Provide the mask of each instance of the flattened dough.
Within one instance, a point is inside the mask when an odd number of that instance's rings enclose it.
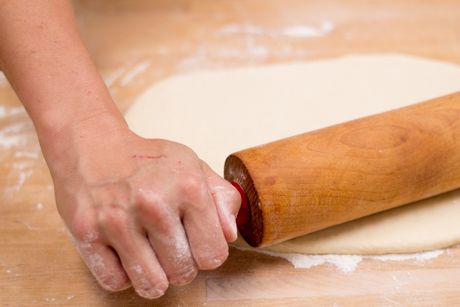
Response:
[[[402,55],[390,54],[378,55],[358,55],[326,60],[199,73],[173,77],[156,84],[143,93],[126,115],[129,126],[139,135],[149,138],[164,138],[182,143],[190,147],[219,174],[223,174],[223,163],[229,154],[239,150],[346,121],[408,105],[455,92],[460,90],[460,66],[450,63]],[[440,196],[337,226],[269,247],[265,249],[281,252],[360,254],[408,253],[445,247],[460,243],[460,226],[456,225],[460,217],[460,191],[454,191]]]

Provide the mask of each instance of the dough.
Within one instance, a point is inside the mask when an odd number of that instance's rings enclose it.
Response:
[[[348,56],[335,59],[198,73],[173,77],[155,84],[144,93],[127,113],[126,118],[133,131],[144,137],[168,139],[182,143],[190,147],[219,174],[223,174],[223,164],[229,153],[286,137],[441,96],[460,90],[460,66],[440,61],[395,54],[377,55]],[[407,253],[450,246],[460,242],[460,228],[456,225],[460,212],[460,191],[455,191],[431,199],[408,205],[324,230],[266,248],[274,251],[328,254],[333,253],[357,253],[364,254]]]
[[[460,215],[460,189],[442,195],[386,211],[319,231],[260,249],[278,252],[289,252],[311,254],[382,254],[411,253],[447,247],[460,243],[460,229],[458,222]],[[240,236],[235,244],[250,247]]]

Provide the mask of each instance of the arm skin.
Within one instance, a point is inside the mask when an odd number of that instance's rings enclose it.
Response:
[[[187,283],[194,279],[198,269],[213,269],[222,264],[228,255],[227,241],[236,239],[235,217],[241,200],[237,191],[227,182],[216,174],[186,146],[164,140],[144,139],[131,132],[112,100],[87,51],[78,30],[71,3],[67,0],[30,1],[26,0],[0,0],[0,66],[18,95],[34,123],[42,150],[54,181],[56,202],[60,214],[69,231],[69,236],[95,277],[104,288],[114,291],[125,289],[132,284],[140,296],[148,298],[160,297],[166,290],[169,283],[179,285]]]

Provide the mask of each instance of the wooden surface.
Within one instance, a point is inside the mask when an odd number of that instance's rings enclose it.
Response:
[[[312,131],[234,153],[226,159],[224,178],[231,182],[237,182],[246,192],[250,205],[251,219],[239,228],[240,233],[251,246],[258,247],[267,246],[386,210],[394,208],[460,188],[460,179],[458,172],[460,165],[460,90],[459,92],[394,110]]]
[[[283,259],[232,248],[227,262],[219,269],[200,273],[195,281],[184,287],[171,287],[163,298],[153,301],[141,299],[131,289],[118,293],[108,293],[97,284],[68,240],[55,207],[52,182],[42,156],[32,124],[21,107],[13,91],[4,78],[0,76],[0,306],[7,306],[341,306],[457,306],[460,301],[460,248],[452,248],[432,260],[381,261],[370,259],[363,260],[352,273],[344,273],[332,265],[326,264],[308,269],[295,269]],[[175,0],[126,0],[74,1],[79,23],[88,47],[118,106],[124,111],[142,91],[154,82],[171,75],[203,70],[332,57],[350,53],[396,52],[445,60],[460,64],[460,3],[456,1],[386,1],[222,0],[211,1]]]

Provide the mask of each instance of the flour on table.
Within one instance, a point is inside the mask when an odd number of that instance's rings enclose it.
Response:
[[[284,258],[292,264],[296,268],[302,268],[306,269],[328,263],[334,265],[343,272],[352,272],[363,259],[373,259],[381,261],[402,261],[407,260],[424,261],[433,259],[443,254],[445,250],[436,250],[410,254],[398,254],[376,255],[343,254],[329,254],[323,255],[309,254],[305,254],[297,252],[290,253],[288,252],[275,252],[262,249],[257,249],[240,246],[239,245],[231,244],[234,247],[240,250],[254,251],[276,257]]]
[[[155,84],[144,93],[127,113],[126,118],[133,131],[146,138],[162,138],[182,143],[190,147],[218,173],[222,175],[225,158],[234,152],[283,138],[449,94],[460,90],[460,66],[442,61],[396,54],[357,55],[325,60],[198,73],[173,77]],[[276,252],[301,252],[311,254],[377,254],[410,253],[442,248],[460,243],[460,227],[456,227],[460,214],[460,191],[453,191],[440,196],[377,214],[266,248]]]

